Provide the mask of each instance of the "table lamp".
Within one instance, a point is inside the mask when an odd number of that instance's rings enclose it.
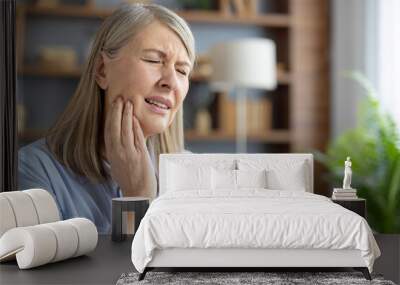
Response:
[[[219,43],[213,46],[210,51],[210,58],[212,67],[211,80],[211,85],[214,90],[223,91],[228,91],[237,90],[236,119],[236,152],[245,154],[247,146],[246,115],[246,89],[252,89],[271,90],[275,89],[277,84],[276,67],[276,48],[273,41],[265,38],[248,38],[227,42]]]

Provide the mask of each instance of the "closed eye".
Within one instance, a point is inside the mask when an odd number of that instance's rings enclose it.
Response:
[[[143,58],[142,60],[146,62],[152,63],[154,64],[158,64],[163,62],[161,60],[157,60],[147,59]],[[186,76],[187,74],[187,72],[186,71],[177,69],[177,73],[178,72],[183,75]]]
[[[185,76],[188,74],[183,70],[177,70],[178,72]]]
[[[154,63],[161,63],[161,61],[159,60],[143,59],[145,62]]]

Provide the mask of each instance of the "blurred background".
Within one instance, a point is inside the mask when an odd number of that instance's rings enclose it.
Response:
[[[317,187],[327,169],[336,181],[342,179],[343,167],[346,156],[358,156],[360,161],[355,161],[354,170],[363,164],[365,153],[359,151],[365,143],[357,138],[347,138],[346,144],[333,148],[338,140],[343,144],[342,136],[360,125],[360,108],[370,90],[365,88],[366,84],[372,88],[384,115],[390,115],[397,131],[400,120],[400,61],[398,51],[400,47],[399,1],[357,0],[179,0],[130,1],[123,0],[21,0],[17,2],[18,125],[19,145],[23,146],[43,136],[45,132],[62,112],[77,86],[82,66],[86,59],[95,33],[104,18],[111,14],[114,8],[124,2],[151,2],[161,4],[178,12],[191,25],[196,41],[197,63],[191,78],[191,87],[184,104],[185,148],[193,152],[220,152],[233,153],[237,151],[236,142],[237,123],[242,122],[246,128],[246,152],[252,153],[291,152],[313,152],[321,163],[316,166],[317,193],[330,195],[331,189],[326,186]],[[245,38],[267,38],[273,41],[276,48],[275,74],[276,86],[267,90],[249,88],[246,92],[245,113],[237,114],[237,90],[223,91],[211,88],[212,66],[210,62],[210,49],[216,44]],[[396,165],[397,157],[391,150],[390,156]],[[392,138],[398,150],[398,136]],[[379,130],[371,135],[377,139],[380,135]],[[377,121],[372,118],[367,125]],[[371,164],[371,172],[377,165]]]

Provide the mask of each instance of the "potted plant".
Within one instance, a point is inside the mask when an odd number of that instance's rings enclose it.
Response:
[[[316,159],[326,166],[329,173],[327,179],[335,186],[343,184],[343,161],[347,156],[351,156],[353,173],[352,186],[357,189],[358,196],[367,199],[367,216],[368,222],[373,230],[382,252],[382,257],[376,261],[376,269],[382,273],[381,268],[392,269],[392,274],[385,274],[386,278],[399,282],[400,276],[400,168],[400,137],[395,124],[391,116],[381,110],[375,91],[367,80],[360,73],[349,73],[349,77],[356,80],[366,92],[366,96],[362,99],[356,127],[345,132],[330,143],[325,154],[316,152]]]

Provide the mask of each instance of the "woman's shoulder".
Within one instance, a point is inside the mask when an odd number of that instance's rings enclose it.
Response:
[[[53,170],[55,162],[46,145],[45,139],[41,139],[20,148],[18,154],[18,185],[19,189],[40,188],[45,189],[50,192],[54,194],[51,184],[51,175],[54,171]]]
[[[18,152],[19,159],[24,161],[29,160],[34,160],[53,159],[53,157],[47,145],[45,137],[34,142],[20,148]]]
[[[43,138],[38,140],[19,149],[18,156],[19,163],[18,167],[21,172],[31,172],[40,173],[47,176],[47,175],[57,173],[62,173],[71,175],[67,169],[63,164],[59,162],[55,155],[51,152],[48,146],[45,138]]]

